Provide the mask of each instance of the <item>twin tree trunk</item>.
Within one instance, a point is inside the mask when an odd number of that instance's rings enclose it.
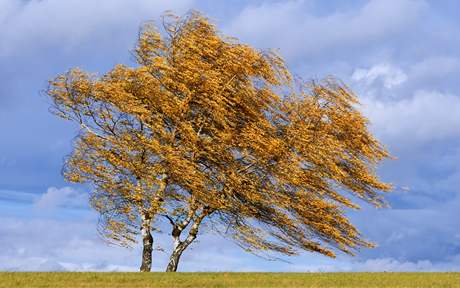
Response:
[[[151,232],[151,219],[147,216],[142,214],[141,219],[142,217],[141,232],[143,244],[142,261],[140,268],[140,272],[150,272],[151,270],[152,260],[153,242],[153,238]]]
[[[173,229],[171,234],[173,238],[174,242],[173,250],[170,256],[170,260],[166,269],[166,272],[176,272],[180,258],[185,249],[196,239],[200,225],[204,217],[210,214],[207,208],[198,217],[194,219],[193,225],[191,226],[187,236],[184,240],[181,240],[181,234],[191,221],[192,216],[182,223],[178,224],[174,224]],[[151,232],[151,225],[152,219],[147,215],[141,215],[141,231],[143,243],[142,264],[141,262],[140,272],[147,272],[151,271],[153,244],[153,238]]]
[[[192,229],[189,233],[188,237],[183,241],[180,240],[180,236],[182,232],[182,230],[176,227],[174,227],[172,234],[174,241],[174,245],[173,250],[170,256],[170,260],[166,269],[166,272],[177,272],[178,264],[184,250],[195,240],[197,232],[197,226],[194,230],[195,225],[193,225]],[[149,219],[142,219],[141,233],[143,242],[142,263],[141,262],[140,272],[150,272],[152,263],[153,239],[150,230],[150,225],[151,223]]]

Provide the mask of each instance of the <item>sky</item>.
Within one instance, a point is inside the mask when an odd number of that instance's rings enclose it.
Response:
[[[147,0],[0,0],[0,248],[0,270],[15,271],[136,271],[140,263],[140,246],[129,249],[109,245],[101,240],[96,231],[97,215],[87,204],[88,187],[67,184],[61,177],[63,158],[70,153],[77,128],[49,113],[50,102],[42,93],[51,78],[73,67],[78,67],[101,75],[119,63],[135,66],[132,53],[140,26],[144,21],[157,20],[164,11],[171,10],[180,16],[194,8],[210,17],[223,33],[260,49],[277,48],[294,73],[305,79],[317,79],[332,75],[339,77],[358,95],[361,103],[360,109],[370,120],[370,129],[397,159],[384,162],[377,170],[382,179],[393,184],[395,189],[386,196],[392,208],[377,209],[364,205],[360,211],[350,213],[351,220],[367,239],[378,244],[376,248],[363,250],[355,257],[339,254],[336,259],[305,252],[295,256],[272,262],[244,252],[232,242],[206,230],[183,256],[179,271],[460,271],[460,36],[459,1],[378,0],[334,1],[306,0],[277,1]],[[160,271],[165,268],[171,241],[166,230],[155,236],[156,249],[153,258],[153,270]]]

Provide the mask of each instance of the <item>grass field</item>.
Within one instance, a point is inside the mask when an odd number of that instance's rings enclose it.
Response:
[[[412,287],[416,288],[433,287],[460,287],[460,273],[141,273],[38,273],[4,272],[0,274],[0,287],[54,287],[58,288],[65,287],[107,287],[116,288],[153,287],[157,288],[170,287],[266,287],[319,287],[323,288],[344,287],[364,287],[368,288],[377,287]]]

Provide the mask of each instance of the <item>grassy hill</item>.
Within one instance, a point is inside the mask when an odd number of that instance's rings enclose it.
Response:
[[[321,288],[344,287],[355,288],[364,287],[368,288],[377,287],[412,287],[416,288],[433,287],[460,287],[460,273],[141,273],[70,273],[65,272],[45,273],[1,272],[0,277],[0,287],[51,287],[55,288],[68,287],[107,287],[116,288],[153,287],[157,288],[184,287],[274,287],[310,287]]]

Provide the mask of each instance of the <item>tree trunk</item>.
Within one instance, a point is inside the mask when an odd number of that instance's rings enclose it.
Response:
[[[170,260],[166,269],[166,272],[176,272],[180,258],[185,249],[196,239],[199,229],[200,225],[204,218],[212,213],[212,210],[208,207],[203,207],[200,215],[194,217],[195,210],[190,209],[190,212],[187,218],[181,223],[175,224],[173,220],[169,218],[172,225],[173,225],[172,234],[171,234],[174,241],[174,245],[173,250],[170,256]],[[186,238],[182,242],[180,237],[185,228],[189,225],[192,220],[194,221],[190,229]]]
[[[181,239],[180,241],[180,236],[182,232],[182,226],[179,226],[175,225],[172,231],[172,235],[174,242],[173,250],[170,256],[170,259],[166,269],[166,272],[176,272],[177,270],[179,260],[181,255],[183,251],[183,249],[181,249],[182,243]]]
[[[187,237],[187,239],[183,241],[181,241],[175,242],[174,248],[172,254],[171,252],[170,259],[168,265],[166,269],[166,272],[176,272],[178,267],[179,262],[182,255],[182,254],[186,249],[193,241],[196,237],[197,236],[193,236],[191,237]]]
[[[177,270],[179,261],[184,249],[181,249],[182,244],[178,246],[173,249],[172,255],[171,253],[170,258],[168,265],[166,269],[166,272],[176,272]]]
[[[174,246],[173,251],[170,256],[170,260],[166,269],[166,272],[176,272],[177,270],[180,258],[185,249],[195,240],[198,232],[198,229],[202,219],[202,216],[198,221],[193,224],[186,239],[182,241],[180,240],[180,236],[182,232],[182,228],[174,227],[172,233],[174,241]]]
[[[153,238],[150,231],[151,219],[144,215],[142,215],[141,233],[143,242],[143,246],[142,261],[140,268],[140,272],[150,272],[151,270],[152,259],[153,243]]]

